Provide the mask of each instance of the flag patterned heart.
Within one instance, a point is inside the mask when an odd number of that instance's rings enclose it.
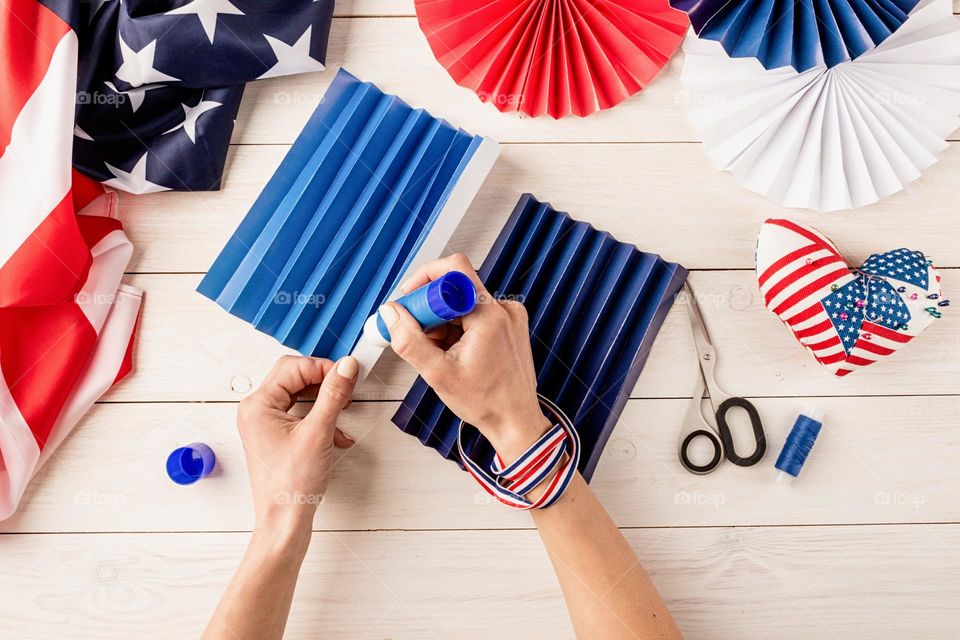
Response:
[[[903,248],[871,255],[858,269],[851,268],[831,241],[813,228],[786,219],[770,219],[765,222],[759,234],[756,257],[759,289],[765,306],[783,321],[801,344],[822,364],[837,376],[844,376],[894,353],[917,336],[942,314],[949,301],[942,298],[939,273],[923,253]]]

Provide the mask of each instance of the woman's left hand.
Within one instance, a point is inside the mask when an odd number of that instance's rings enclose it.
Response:
[[[348,355],[336,363],[329,360],[306,357],[286,356],[281,358],[259,388],[240,402],[237,421],[245,452],[252,491],[258,529],[293,528],[310,531],[314,514],[325,492],[334,462],[333,447],[348,448],[355,442],[337,428],[337,420],[341,412],[349,403],[357,377],[358,362]],[[318,399],[306,416],[301,418],[289,412],[299,397],[309,395],[315,390]]]

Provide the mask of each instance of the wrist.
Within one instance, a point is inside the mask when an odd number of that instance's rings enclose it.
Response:
[[[264,543],[266,547],[275,546],[296,550],[302,548],[304,553],[312,532],[313,519],[317,508],[311,505],[274,504],[257,514],[253,533],[255,539]]]
[[[542,436],[549,430],[552,424],[538,409],[536,413],[522,419],[512,420],[496,428],[483,432],[494,434],[487,438],[505,464],[510,464],[517,459],[525,452]]]

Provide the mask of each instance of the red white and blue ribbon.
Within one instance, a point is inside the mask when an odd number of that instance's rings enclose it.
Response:
[[[457,443],[461,458],[466,468],[478,483],[494,498],[510,507],[522,510],[547,508],[556,502],[565,492],[578,468],[580,453],[580,440],[573,423],[554,403],[538,394],[539,402],[554,418],[555,424],[512,464],[506,466],[498,455],[488,470],[470,458],[463,449],[463,432],[467,425],[461,421],[459,428]],[[524,496],[549,478],[549,484],[545,492],[533,502]]]

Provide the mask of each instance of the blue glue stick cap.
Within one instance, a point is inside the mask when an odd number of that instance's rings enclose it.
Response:
[[[197,442],[174,450],[167,459],[166,468],[168,476],[176,483],[182,485],[189,485],[210,474],[216,465],[216,457],[212,449],[205,444]]]
[[[409,311],[425,331],[441,326],[472,311],[476,305],[476,289],[471,278],[462,272],[451,271],[431,282],[399,298],[395,301]],[[376,324],[381,337],[389,343],[390,335],[384,322],[377,313]]]

